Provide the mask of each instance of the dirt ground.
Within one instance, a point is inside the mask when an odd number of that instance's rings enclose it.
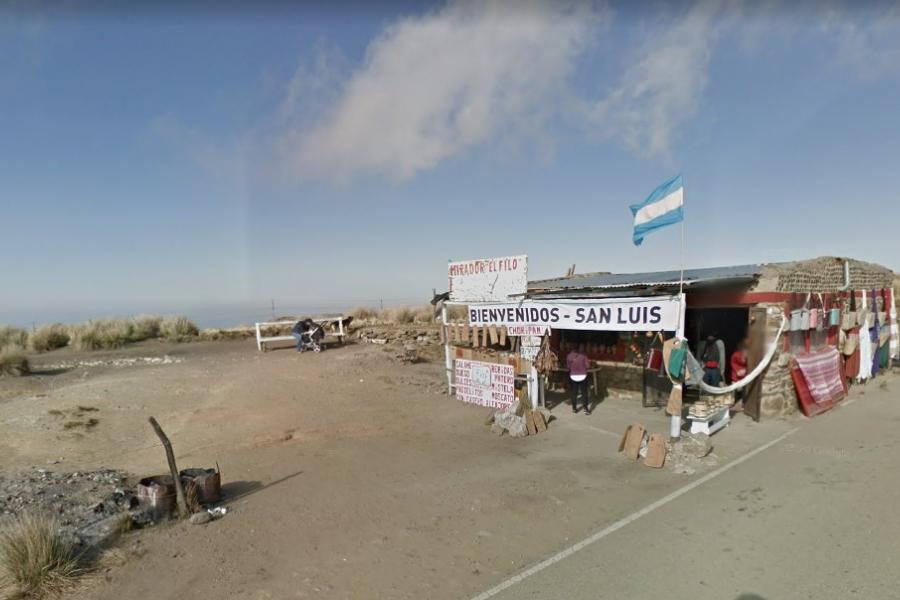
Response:
[[[52,352],[36,362],[53,368],[30,378],[0,380],[0,468],[121,469],[142,477],[166,471],[164,454],[146,419],[155,415],[173,441],[180,468],[220,465],[229,514],[203,527],[180,523],[129,534],[121,543],[128,551],[123,563],[83,583],[75,598],[199,597],[236,598],[463,598],[472,596],[566,544],[689,481],[690,476],[669,468],[654,470],[624,459],[616,450],[624,426],[638,420],[654,431],[667,432],[667,419],[661,411],[641,408],[637,396],[610,397],[587,416],[559,406],[547,433],[522,439],[493,436],[484,423],[488,410],[459,403],[445,394],[443,364],[435,347],[430,361],[406,366],[395,359],[396,346],[350,344],[315,354],[286,350],[258,353],[252,340],[176,344],[142,344],[117,353],[80,355]],[[797,425],[783,420],[758,424],[742,417],[713,439],[717,444],[707,470]],[[64,427],[70,413],[89,406],[94,425]]]

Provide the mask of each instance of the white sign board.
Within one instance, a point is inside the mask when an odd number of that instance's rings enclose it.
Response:
[[[520,338],[520,355],[524,360],[534,361],[541,348],[543,338],[540,336],[525,335]]]
[[[449,292],[451,301],[468,302],[506,302],[511,295],[524,294],[527,290],[527,255],[484,259],[449,263]]]
[[[680,303],[678,296],[666,296],[657,298],[623,298],[570,302],[523,301],[518,303],[484,304],[468,307],[469,323],[474,326],[491,325],[505,325],[509,328],[525,325],[535,325],[557,329],[617,331],[677,331],[679,320]]]
[[[542,336],[548,332],[549,328],[545,326],[535,325],[513,325],[506,328],[508,336]]]
[[[514,406],[516,402],[514,379],[514,367],[509,365],[490,363],[460,359],[455,359],[455,382],[456,396],[461,401],[487,407],[505,409]]]

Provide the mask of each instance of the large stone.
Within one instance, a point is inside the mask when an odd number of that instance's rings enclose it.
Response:
[[[698,458],[702,458],[710,454],[713,448],[709,436],[702,433],[690,434],[692,433],[683,433],[678,443],[678,451],[682,454]]]
[[[514,409],[508,409],[510,410],[496,412],[494,416],[494,423],[508,430],[515,420],[520,418],[515,415]]]
[[[524,417],[515,417],[515,418],[506,429],[511,437],[526,437],[528,434],[527,428],[525,422]]]

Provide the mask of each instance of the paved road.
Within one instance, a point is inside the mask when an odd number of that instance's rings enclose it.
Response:
[[[828,414],[800,423],[794,432],[737,464],[726,463],[714,476],[646,513],[581,549],[549,565],[501,590],[489,589],[479,598],[500,600],[545,599],[578,600],[664,598],[770,600],[789,598],[841,599],[852,598],[900,598],[900,379],[887,379],[887,383],[877,381]]]

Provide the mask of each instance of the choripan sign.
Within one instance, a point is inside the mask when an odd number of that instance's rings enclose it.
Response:
[[[468,306],[469,323],[474,326],[491,325],[505,325],[511,328],[526,325],[542,326],[557,329],[596,330],[611,331],[677,331],[681,306],[677,295],[651,298],[624,298],[558,302],[550,302],[525,300],[515,303],[480,304]]]
[[[525,294],[527,287],[527,255],[482,259],[449,263],[448,269],[450,300],[465,302],[503,302],[508,300],[509,296]]]

